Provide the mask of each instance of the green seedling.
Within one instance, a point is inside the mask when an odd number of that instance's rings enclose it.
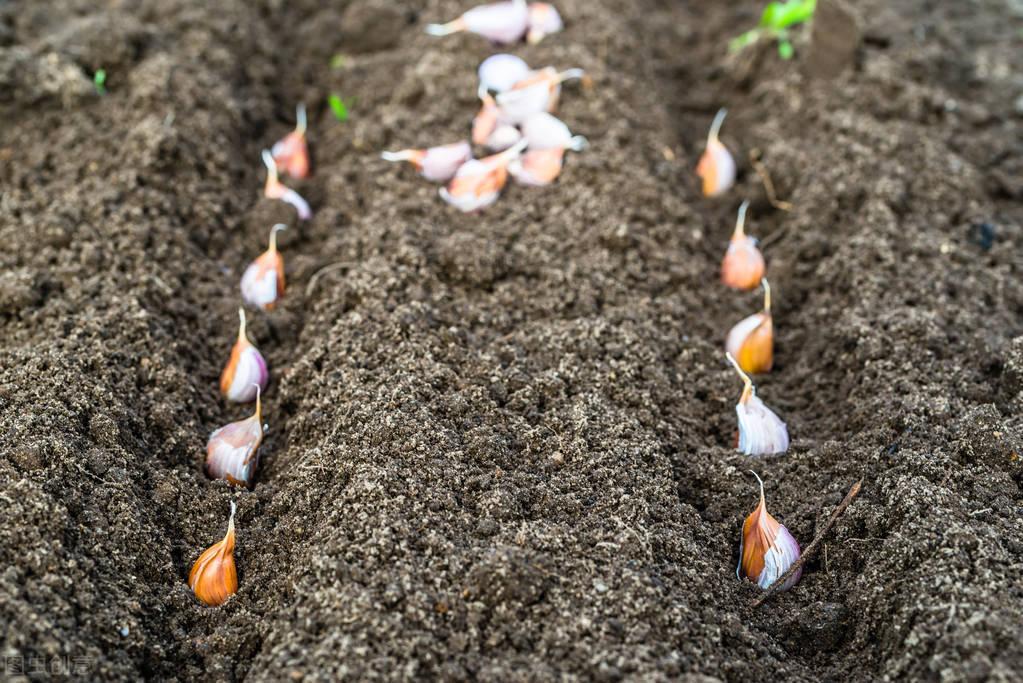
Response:
[[[730,52],[737,52],[765,37],[775,39],[778,43],[779,56],[785,60],[791,59],[795,51],[789,37],[789,29],[806,22],[812,18],[817,0],[787,0],[783,2],[774,1],[768,3],[763,12],[758,26],[742,34],[731,41],[729,45]]]
[[[93,80],[96,91],[99,95],[104,95],[106,91],[105,83],[106,79],[106,71],[103,69],[99,69],[94,74]]]
[[[345,68],[347,62],[347,58],[344,54],[338,53],[333,56],[330,61],[330,68],[336,70]]]
[[[335,117],[338,121],[343,122],[347,120],[349,116],[348,110],[344,102],[337,93],[329,95],[328,102],[333,112]]]

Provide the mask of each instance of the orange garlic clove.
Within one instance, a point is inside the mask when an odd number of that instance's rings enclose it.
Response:
[[[257,389],[264,391],[269,377],[266,361],[258,350],[247,338],[245,310],[239,307],[240,324],[237,340],[233,348],[228,362],[221,374],[220,383],[221,392],[228,400],[241,403],[248,403],[256,398]]]
[[[296,111],[296,129],[273,145],[271,152],[278,170],[293,178],[300,179],[307,177],[309,170],[309,160],[308,149],[305,136],[306,128],[306,112],[303,104],[299,104]]]
[[[529,29],[527,33],[527,42],[532,45],[540,42],[545,36],[562,31],[564,26],[561,16],[552,4],[544,2],[531,2],[529,6]]]
[[[524,140],[508,150],[482,159],[472,159],[461,166],[455,176],[447,186],[440,188],[439,193],[445,201],[464,212],[470,212],[487,207],[496,201],[507,181],[509,163],[520,155],[526,144]]]
[[[486,144],[499,125],[500,110],[493,96],[481,85],[478,92],[482,105],[480,110],[475,117],[473,121],[471,138],[473,143],[481,146]]]
[[[219,606],[238,591],[237,571],[233,553],[235,546],[235,534],[234,519],[236,507],[232,500],[227,533],[223,539],[205,550],[195,562],[190,572],[188,582],[189,586],[200,601],[209,606]]]
[[[765,277],[762,281],[764,289],[764,312],[749,316],[738,323],[730,330],[726,342],[726,349],[737,361],[740,367],[747,373],[756,374],[770,371],[773,364],[773,321],[771,313],[771,289]]]
[[[585,75],[582,69],[575,68],[559,72],[551,66],[536,71],[513,85],[511,89],[498,94],[496,98],[502,121],[513,124],[520,124],[537,113],[555,111],[559,99],[562,83],[567,80],[581,78]]]
[[[285,278],[283,258],[277,250],[276,232],[288,228],[283,224],[275,224],[271,230],[268,249],[258,257],[248,266],[243,274],[240,285],[242,296],[245,301],[251,305],[259,307],[265,310],[271,310],[275,305],[278,299],[283,296],[285,289]]]
[[[755,388],[749,376],[745,373],[731,354],[726,352],[727,358],[744,382],[744,389],[736,408],[738,423],[738,437],[737,450],[747,455],[761,456],[785,453],[789,445],[789,437],[786,424],[756,396]]]
[[[261,444],[264,432],[261,415],[260,390],[256,384],[256,405],[254,414],[247,419],[231,423],[214,431],[208,440],[207,447],[206,469],[209,476],[215,479],[223,479],[235,486],[251,487],[254,482],[258,461],[258,449]]]
[[[757,245],[757,240],[745,234],[744,225],[749,202],[745,200],[740,207],[735,228],[721,266],[721,274],[722,282],[727,286],[735,289],[748,290],[755,288],[764,276],[766,267],[764,259]]]
[[[735,573],[738,578],[746,578],[756,583],[763,589],[769,588],[800,557],[801,551],[798,543],[785,526],[781,524],[767,511],[766,506],[763,483],[759,476],[753,473],[760,485],[760,501],[757,507],[746,519],[743,526],[740,544],[740,560]],[[800,569],[783,585],[782,590],[787,590],[796,584],[801,576]]]
[[[301,220],[308,220],[312,215],[310,205],[297,192],[283,185],[279,180],[276,163],[269,150],[263,150],[262,158],[268,174],[264,190],[264,194],[267,198],[278,199],[292,205],[296,210]]]
[[[563,166],[564,149],[556,148],[555,149],[535,150],[528,151],[520,157],[510,162],[508,166],[508,172],[521,184],[533,186],[542,186],[549,185],[559,176]]]
[[[706,148],[699,161],[697,168],[697,173],[702,179],[703,195],[713,197],[721,195],[734,185],[736,174],[736,164],[731,154],[718,138],[719,131],[727,113],[727,109],[721,109],[716,115],[711,127]]]

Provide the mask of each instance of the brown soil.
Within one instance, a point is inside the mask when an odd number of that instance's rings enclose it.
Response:
[[[7,663],[72,662],[80,679],[238,679],[659,680],[701,673],[724,680],[1019,680],[1023,664],[1023,279],[1022,15],[1018,2],[859,1],[860,39],[825,21],[786,64],[768,47],[728,57],[726,41],[756,21],[758,3],[558,0],[569,29],[537,46],[516,49],[532,64],[585,67],[594,87],[565,89],[562,118],[592,142],[551,189],[512,188],[483,215],[459,215],[436,198],[436,187],[377,158],[381,149],[458,140],[475,110],[475,66],[493,50],[472,35],[432,40],[421,28],[467,7],[461,0],[189,3],[178,0],[0,2],[0,557],[0,634]],[[289,130],[296,101],[309,104],[314,176],[297,186],[318,210],[314,220],[280,235],[291,288],[282,306],[249,326],[274,371],[264,414],[271,428],[255,490],[240,493],[205,477],[200,467],[208,432],[247,413],[218,399],[215,381],[233,339],[240,269],[262,249],[271,223],[294,220],[286,205],[261,199],[259,150]],[[764,239],[775,294],[776,370],[759,382],[760,394],[789,422],[794,448],[781,457],[756,462],[732,451],[738,382],[721,355],[727,327],[759,306],[759,294],[737,295],[716,284],[718,264],[742,197],[753,199],[750,230]],[[753,610],[759,588],[734,578],[740,523],[756,502],[751,466],[766,478],[770,509],[806,545],[854,480],[865,485],[795,589]],[[240,592],[219,610],[199,606],[184,581],[197,554],[223,534],[230,499],[238,500]],[[692,170],[718,106],[730,107],[723,139],[742,160],[738,186],[723,200],[702,200]],[[745,156],[757,147],[792,213],[773,210]],[[346,97],[353,117],[338,124],[325,104],[330,91]],[[109,93],[96,95],[90,77],[105,68]]]

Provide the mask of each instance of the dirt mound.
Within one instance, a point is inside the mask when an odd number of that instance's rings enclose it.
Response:
[[[782,62],[770,46],[729,57],[727,41],[756,21],[758,3],[560,2],[568,30],[519,52],[530,64],[586,68],[593,86],[567,85],[560,114],[592,147],[569,157],[561,181],[546,190],[513,186],[483,215],[459,215],[440,201],[432,184],[378,158],[381,150],[463,139],[475,109],[475,66],[494,50],[475,36],[426,37],[423,25],[457,16],[465,2],[229,2],[205,5],[135,0],[106,8],[70,1],[0,6],[0,469],[0,617],[7,668],[37,666],[83,679],[174,678],[518,680],[713,677],[725,680],[1015,679],[1022,667],[1023,565],[1023,285],[1020,86],[1019,13],[1006,3],[855,2],[859,32],[839,35],[841,22],[821,23],[815,45],[797,39],[795,61]],[[295,221],[289,206],[261,198],[260,150],[290,130],[295,102],[308,104],[314,176],[294,186],[314,204],[315,219],[279,235],[291,287],[279,309],[250,318],[249,333],[271,364],[262,469],[251,493],[206,479],[200,467],[208,432],[247,411],[221,402],[215,383],[233,340],[240,271],[263,247],[270,224]],[[758,294],[737,295],[716,284],[719,262],[742,197],[753,200],[748,231],[762,238],[775,295],[776,367],[758,391],[788,422],[794,446],[787,456],[754,462],[732,451],[739,384],[721,356],[727,327],[759,306]],[[806,545],[857,478],[865,487],[793,590],[754,610],[758,587],[735,579],[740,522],[757,500],[751,465],[767,480],[769,509]],[[222,534],[230,499],[237,500],[239,593],[219,610],[199,606],[184,581],[193,560]],[[701,199],[693,172],[710,119],[722,104],[730,108],[722,139],[740,159],[739,185],[723,200]],[[793,212],[773,210],[747,154],[755,148]],[[325,101],[333,91],[346,98],[352,118],[337,123]],[[105,96],[91,83],[96,69],[107,71]]]

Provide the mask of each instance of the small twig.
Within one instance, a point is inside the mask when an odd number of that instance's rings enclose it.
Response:
[[[306,297],[311,296],[316,284],[321,276],[326,273],[338,269],[346,267],[354,267],[356,264],[350,261],[343,261],[327,265],[321,268],[312,275],[307,285],[305,293]]]
[[[803,566],[815,553],[824,538],[839,518],[849,506],[860,491],[862,483],[862,479],[855,483],[834,511],[820,532],[784,574],[771,584],[769,588],[751,604],[754,608],[758,607],[780,590],[793,575],[800,570]]]
[[[761,179],[769,202],[777,209],[788,212],[793,209],[793,205],[789,202],[778,199],[776,194],[774,185],[768,170],[761,160],[762,154],[758,147],[749,151],[749,159],[751,164]]]

